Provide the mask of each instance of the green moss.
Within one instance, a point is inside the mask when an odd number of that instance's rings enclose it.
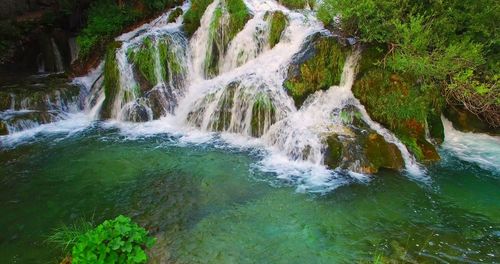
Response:
[[[254,104],[252,108],[251,131],[252,136],[259,137],[263,135],[265,131],[267,125],[273,124],[276,120],[276,112],[275,107],[272,101],[267,94],[261,93],[257,95],[257,96]]]
[[[300,107],[306,98],[311,94],[319,90],[327,90],[333,85],[339,85],[343,69],[348,51],[339,44],[335,38],[327,37],[319,37],[314,43],[314,54],[298,65],[292,65],[289,69],[289,75],[284,85],[288,92],[293,98],[297,107]]]
[[[188,36],[192,36],[197,29],[198,29],[200,25],[200,21],[206,9],[213,1],[214,0],[194,0],[192,1],[191,2],[191,6],[188,11],[184,14],[184,30]]]
[[[339,167],[342,160],[343,152],[343,145],[341,141],[339,140],[338,136],[334,134],[334,135],[329,136],[327,139],[327,148],[324,161],[325,165],[332,169]]]
[[[278,2],[284,6],[285,6],[290,9],[301,9],[305,8],[309,5],[313,9],[317,1],[313,0],[279,0]]]
[[[167,23],[172,23],[176,21],[178,17],[180,17],[183,13],[183,12],[182,8],[178,7],[175,9],[170,13],[167,21],[169,22]]]
[[[284,13],[280,11],[277,11],[272,14],[270,24],[269,43],[271,48],[272,48],[278,43],[279,43],[282,34],[286,27],[288,22],[288,18],[284,15]]]
[[[154,43],[150,38],[146,38],[143,42],[141,46],[136,52],[132,52],[129,56],[129,60],[133,62],[134,65],[138,70],[142,76],[144,78],[148,81],[151,86],[154,86],[158,81],[155,68],[156,62],[155,54],[157,51]],[[165,68],[162,66],[162,72],[163,76],[166,76]]]
[[[228,85],[228,86],[222,94],[218,104],[217,111],[215,114],[215,120],[212,124],[212,131],[224,131],[228,130],[231,123],[232,113],[232,107],[233,109],[235,91],[239,84],[240,83],[232,83]]]
[[[104,84],[105,98],[102,109],[101,114],[101,118],[108,119],[106,118],[111,118],[111,114],[114,102],[117,94],[120,89],[120,73],[117,65],[116,58],[116,51],[122,44],[118,42],[114,42],[108,45],[105,58],[104,73]]]
[[[440,112],[433,110],[432,112],[431,110],[427,116],[427,124],[429,132],[431,138],[433,138],[436,143],[441,144],[444,140],[445,135],[444,132],[444,127],[441,118]]]
[[[242,30],[244,26],[251,16],[245,4],[242,0],[233,0],[229,1],[224,1],[214,10],[214,14],[210,23],[209,30],[209,37],[208,50],[206,55],[204,64],[205,74],[210,77],[216,76],[218,73],[219,58],[224,54],[230,41]]]

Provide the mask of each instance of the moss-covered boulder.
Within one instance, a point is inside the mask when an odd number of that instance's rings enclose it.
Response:
[[[121,43],[117,42],[112,42],[114,43],[109,44],[106,51],[105,61],[104,68],[104,82],[105,100],[104,100],[101,112],[101,118],[106,119],[111,118],[113,106],[120,89],[120,74],[117,63],[116,56],[116,51],[121,47]]]
[[[188,9],[184,15],[184,30],[188,36],[192,36],[197,29],[199,28],[201,19],[207,8],[213,1],[214,0],[195,0],[191,1],[191,7]]]
[[[324,164],[329,168],[335,169],[341,165],[343,150],[343,145],[341,141],[339,139],[338,135],[334,134],[329,136],[328,135],[326,142],[327,147],[325,153]]]
[[[448,105],[444,110],[444,114],[446,118],[452,122],[454,128],[460,131],[465,132],[481,133],[485,133],[498,136],[500,133],[500,128],[494,128],[490,126],[485,122],[472,113],[461,107]]]
[[[314,8],[315,4],[316,4],[316,0],[278,0],[279,3],[286,7],[290,9],[303,9],[309,6],[310,8]]]
[[[319,90],[327,90],[333,85],[338,85],[340,81],[346,59],[349,53],[349,48],[341,44],[337,38],[319,33],[308,38],[299,53],[295,54],[288,69],[288,74],[284,84],[285,89],[293,98],[298,109],[309,95]]]
[[[183,12],[182,8],[178,7],[171,11],[167,20],[168,23],[172,23],[176,21],[178,17],[180,17],[183,13]]]
[[[224,56],[230,42],[243,28],[248,20],[252,17],[243,0],[232,0],[230,1],[222,1],[214,11],[214,14],[210,23],[208,47],[204,63],[204,68],[205,76],[210,78],[219,74],[219,59]]]
[[[231,123],[232,114],[232,110],[234,102],[234,98],[235,92],[240,83],[234,82],[229,84],[223,92],[217,106],[217,109],[213,116],[213,121],[211,125],[211,130],[214,131],[219,131],[219,132],[228,130]]]
[[[369,127],[367,123],[363,120],[359,111],[355,106],[347,106],[333,114],[335,119],[341,119],[342,126],[344,128],[326,137],[324,163],[328,167],[332,169],[339,168],[346,169],[357,172],[371,174],[376,173],[381,169],[389,169],[399,171],[403,169],[404,165],[404,161],[400,152],[396,145],[388,142],[380,135],[375,131]]]
[[[421,84],[414,77],[394,73],[380,65],[374,64],[384,56],[384,51],[369,47],[363,54],[360,64],[359,73],[353,87],[353,93],[366,108],[372,118],[394,132],[399,139],[403,142],[419,161],[428,162],[439,160],[439,156],[433,145],[426,140],[426,129],[430,132],[437,142],[442,142],[444,136],[442,124],[440,120],[441,108],[439,89],[432,89]]]
[[[279,11],[276,11],[270,14],[265,14],[269,16],[269,37],[268,41],[271,48],[272,48],[277,44],[278,44],[280,40],[284,30],[285,30],[288,23],[288,19],[287,17],[283,12]]]
[[[404,163],[400,152],[396,145],[389,143],[380,135],[372,131],[368,136],[366,142],[365,154],[372,167],[377,169],[382,168],[397,170],[402,170]]]
[[[256,97],[252,108],[251,129],[251,135],[255,137],[259,137],[263,135],[270,126],[276,122],[276,110],[274,104],[267,94],[259,93]]]
[[[127,51],[127,55],[128,59],[134,66],[137,79],[138,80],[142,90],[147,91],[158,83],[159,78],[166,78],[167,74],[166,71],[165,62],[160,62],[160,74],[163,76],[157,76],[156,69],[157,60],[156,56],[158,51],[153,39],[149,37],[144,39],[144,40],[138,49],[135,51],[131,49]]]

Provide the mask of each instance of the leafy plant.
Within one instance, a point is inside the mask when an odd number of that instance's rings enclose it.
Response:
[[[156,239],[148,236],[148,232],[143,228],[132,222],[130,218],[121,215],[112,220],[107,220],[95,228],[79,236],[77,243],[72,248],[72,264],[87,263],[144,263],[148,260],[144,249],[151,248]]]

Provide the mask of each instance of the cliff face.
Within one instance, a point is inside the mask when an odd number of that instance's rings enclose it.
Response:
[[[85,23],[86,12],[91,0],[73,1],[41,0],[0,0],[0,43],[0,68],[26,72],[47,72],[62,71],[68,68],[75,56],[76,50],[74,39]]]

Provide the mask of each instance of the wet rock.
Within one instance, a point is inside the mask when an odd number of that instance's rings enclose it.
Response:
[[[371,174],[376,173],[383,168],[398,171],[402,170],[404,166],[404,161],[400,152],[396,145],[388,142],[380,135],[369,127],[362,119],[358,109],[353,106],[348,106],[333,114],[342,120],[342,126],[345,126],[344,130],[329,135],[326,139],[326,148],[324,160],[325,165],[331,169],[340,168],[360,173]]]
[[[484,133],[497,136],[500,135],[500,128],[493,128],[489,126],[486,122],[484,122],[475,115],[468,111],[460,107],[454,106],[447,106],[444,111],[445,117],[452,122],[454,128],[458,130],[463,132]]]
[[[152,111],[143,103],[145,102],[138,101],[133,103],[129,106],[124,109],[126,118],[126,121],[135,122],[146,122],[151,120],[152,118]]]
[[[255,137],[259,137],[263,135],[267,129],[269,127],[276,122],[276,112],[274,104],[267,94],[263,94],[265,93],[261,93],[256,96],[256,98],[252,108],[251,130],[251,135]]]
[[[336,168],[340,166],[342,159],[342,155],[343,145],[341,141],[339,140],[338,135],[335,134],[330,136],[327,139],[327,149],[325,154],[325,158],[324,162],[327,167],[332,168]]]
[[[3,121],[0,120],[0,135],[5,135],[9,134],[8,127],[7,129],[7,124]]]
[[[293,98],[296,106],[299,108],[309,95],[319,90],[328,90],[331,86],[340,84],[342,72],[349,50],[338,38],[318,33],[309,37],[298,53],[293,58],[288,70],[287,78],[284,83],[284,87]]]
[[[116,53],[117,49],[121,47],[121,43],[117,42],[114,42],[108,45],[105,58],[104,71],[104,84],[105,98],[100,115],[104,119],[108,119],[112,117],[112,111],[113,105],[115,101],[120,88],[119,74],[120,74],[117,63],[116,58]]]
[[[179,8],[174,9],[170,14],[167,21],[169,22],[167,23],[172,23],[176,21],[178,17],[182,15],[183,13],[182,8],[178,7]]]
[[[281,38],[282,34],[286,27],[288,23],[288,19],[284,13],[280,11],[277,11],[270,14],[266,14],[266,16],[270,15],[271,17],[269,22],[270,24],[270,28],[269,39],[268,41],[271,48],[272,48],[277,44],[278,44]]]

